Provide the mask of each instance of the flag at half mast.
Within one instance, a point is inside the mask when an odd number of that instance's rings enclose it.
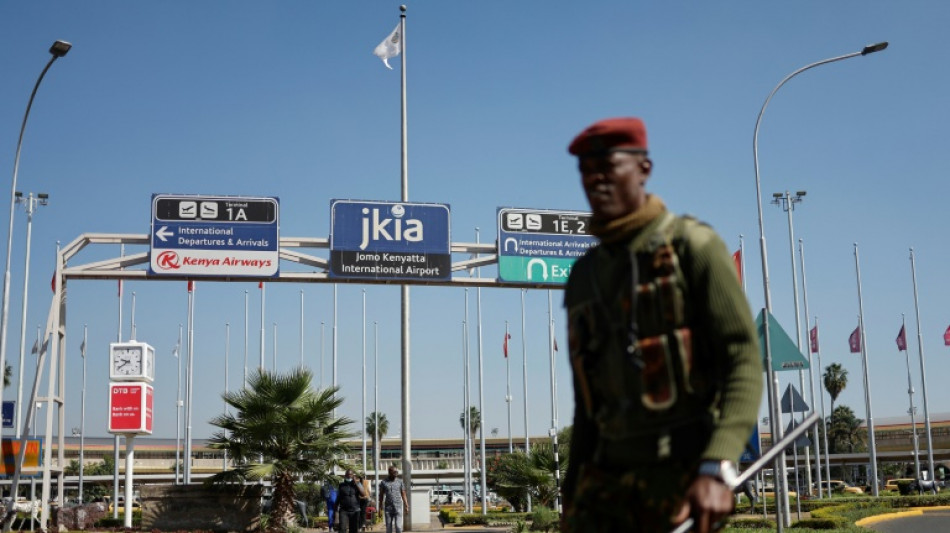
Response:
[[[811,353],[819,353],[818,327],[817,323],[810,331],[810,347]]]
[[[399,23],[396,27],[374,50],[373,54],[380,58],[384,63],[386,67],[392,70],[392,68],[388,62],[389,59],[397,56],[401,53],[402,43],[402,37]]]
[[[849,345],[851,353],[861,353],[861,337],[860,324],[851,334],[849,337]]]
[[[905,327],[903,324],[896,339],[896,343],[899,351],[906,351],[907,347],[906,340],[906,332]]]

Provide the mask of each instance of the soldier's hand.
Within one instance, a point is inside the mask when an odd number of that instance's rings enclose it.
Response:
[[[695,522],[694,531],[698,533],[709,533],[721,527],[721,521],[731,513],[734,507],[734,499],[732,491],[724,483],[710,476],[697,476],[686,492],[686,501],[674,521],[679,524],[692,515]]]

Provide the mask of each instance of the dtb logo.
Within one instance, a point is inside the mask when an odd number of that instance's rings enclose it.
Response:
[[[391,217],[380,218],[380,209],[364,207],[362,211],[362,236],[359,248],[364,251],[371,242],[376,242],[380,240],[418,242],[423,241],[423,223],[417,219],[403,219],[405,209],[404,205],[396,204],[389,209]]]

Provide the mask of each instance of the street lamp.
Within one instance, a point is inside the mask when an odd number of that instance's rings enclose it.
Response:
[[[779,417],[775,416],[779,406],[776,389],[773,385],[774,374],[772,368],[772,360],[768,329],[768,315],[771,311],[771,299],[768,272],[767,251],[763,215],[761,185],[759,173],[758,152],[758,133],[763,115],[770,101],[779,89],[792,78],[805,71],[818,66],[884,50],[888,45],[887,41],[864,47],[861,51],[826,59],[809,64],[796,70],[782,79],[767,97],[757,117],[754,129],[753,144],[754,172],[756,191],[761,260],[765,308],[767,312],[763,314],[763,327],[765,346],[768,397],[769,401],[769,411],[772,422],[773,443],[781,438],[782,430]],[[781,494],[787,495],[787,485],[784,453],[777,460],[780,474]],[[785,527],[788,517],[787,498],[785,498],[785,508],[776,515],[785,517],[778,520],[779,532]]]
[[[787,190],[783,193],[773,193],[773,199],[771,203],[779,206],[787,213],[792,277],[796,335],[796,345],[800,353],[802,349],[802,343],[797,275],[797,269],[795,261],[793,212],[796,204],[801,203],[807,191],[797,191],[794,196]],[[811,463],[809,446],[804,447],[806,467],[806,486],[811,488]],[[800,392],[804,396],[804,370],[798,369]],[[813,378],[811,365],[809,365],[809,383],[813,384]],[[794,406],[790,417],[794,420]],[[802,421],[806,412],[802,411]],[[821,483],[819,483],[819,494],[821,490]],[[818,450],[818,442],[816,441],[815,445]],[[820,471],[818,475],[820,482]],[[795,449],[797,454],[797,446]]]
[[[36,93],[46,73],[54,62],[68,53],[72,45],[68,42],[57,40],[48,51],[52,56],[37,79],[29,99],[20,129],[16,151],[12,178],[7,247],[6,253],[2,300],[0,307],[0,369],[6,369],[6,342],[8,322],[10,287],[10,275],[13,233],[14,214],[16,202],[16,194],[18,171],[23,138],[28,118]]]
[[[18,383],[17,388],[17,399],[14,425],[16,439],[21,437],[20,416],[22,403],[23,375],[25,352],[28,300],[28,287],[29,279],[32,224],[33,214],[38,206],[44,206],[48,205],[49,194],[43,193],[36,194],[30,193],[25,199],[21,191],[15,191],[14,195],[16,204],[23,204],[27,217],[26,245],[23,288],[23,295],[21,309],[21,333],[19,349]]]

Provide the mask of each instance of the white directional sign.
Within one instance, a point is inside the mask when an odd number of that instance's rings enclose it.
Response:
[[[566,282],[574,262],[596,243],[596,238],[588,234],[590,214],[582,212],[511,208],[498,208],[498,276],[500,281],[562,284]]]
[[[151,250],[149,272],[153,275],[259,277],[272,277],[279,274],[279,200],[273,197],[199,196],[155,194],[152,200]]]

